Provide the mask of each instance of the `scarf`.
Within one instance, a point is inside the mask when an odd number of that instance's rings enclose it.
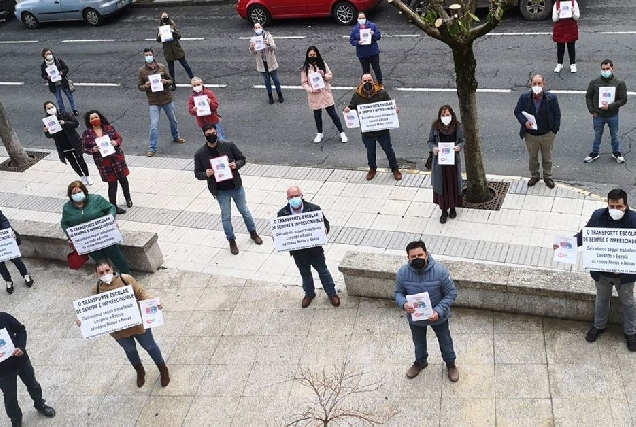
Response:
[[[46,65],[49,66],[56,65],[55,58],[54,58],[50,61],[49,61],[46,59],[44,60]]]
[[[451,135],[455,134],[456,130],[456,123],[452,122],[447,126],[444,126],[440,121],[438,124],[438,129],[440,133],[448,136]]]

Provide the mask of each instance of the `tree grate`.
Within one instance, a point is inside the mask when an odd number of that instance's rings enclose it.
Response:
[[[17,172],[23,172],[30,167],[34,165],[43,159],[50,155],[50,152],[34,151],[28,151],[27,149],[27,153],[31,160],[30,164],[25,168],[20,168],[16,166],[13,166],[13,163],[11,159],[8,159],[1,163],[0,164],[0,171]]]
[[[466,208],[484,210],[500,210],[510,185],[510,182],[496,181],[489,181],[488,186],[492,198],[486,202],[474,203],[467,202],[465,198],[466,189],[465,187],[462,193],[464,198],[463,207]]]

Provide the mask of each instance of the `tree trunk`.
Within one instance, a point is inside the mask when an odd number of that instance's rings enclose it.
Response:
[[[7,151],[13,167],[17,167],[21,170],[28,168],[32,163],[31,159],[28,155],[26,151],[21,145],[17,136],[12,127],[6,112],[1,102],[0,103],[0,137]]]
[[[458,101],[465,139],[465,146],[464,150],[466,167],[467,182],[466,201],[472,203],[478,203],[488,201],[491,197],[487,184],[482,155],[481,142],[478,123],[478,116],[476,100],[476,91],[478,84],[475,77],[476,65],[472,42],[468,44],[455,45],[452,49],[455,67]]]

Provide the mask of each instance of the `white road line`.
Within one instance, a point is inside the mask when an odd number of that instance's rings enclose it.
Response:
[[[227,84],[211,84],[205,83],[204,86],[208,88],[223,88],[227,87]],[[191,84],[181,83],[183,84],[177,84],[176,86],[178,87],[191,88]]]
[[[636,34],[636,31],[606,31],[604,32],[599,32],[598,34]]]
[[[22,82],[0,82],[0,85],[13,85],[11,86],[19,85],[23,85],[26,83]]]
[[[79,43],[98,42],[115,42],[115,40],[113,39],[97,39],[93,40],[87,39],[83,40],[77,39],[68,39],[60,41],[63,43]]]
[[[454,88],[394,88],[398,91],[413,92],[455,92],[458,90]],[[509,89],[477,89],[477,93],[509,93],[512,91]]]
[[[184,37],[179,40],[181,41],[202,41],[206,39],[202,37],[198,37],[190,38]],[[156,41],[156,38],[145,38],[144,41]]]
[[[557,94],[586,94],[587,91],[583,90],[549,90],[549,92]],[[627,91],[627,95],[632,96],[636,95],[636,92],[631,91]]]
[[[552,32],[491,32],[486,34],[486,35],[499,36],[526,36],[545,35],[552,35]]]
[[[122,86],[118,83],[82,83],[74,82],[75,87],[76,86],[93,87],[119,87]]]
[[[31,43],[38,43],[38,41],[36,40],[20,40],[16,41],[0,41],[0,44],[15,44],[22,43],[20,44]]]
[[[283,89],[296,90],[304,90],[304,86],[291,86],[281,85],[282,90]],[[355,87],[343,87],[333,86],[335,87],[331,87],[331,89],[338,90],[353,90],[357,88]],[[253,85],[253,88],[259,89],[263,89],[266,87],[263,85]]]
[[[393,35],[383,35],[383,39],[384,37],[391,38],[402,38],[415,37],[419,37],[422,35],[418,34],[397,34]]]
[[[307,37],[305,36],[277,36],[276,35],[275,40],[282,39],[304,39]],[[244,40],[251,40],[251,37],[239,37],[239,39]]]

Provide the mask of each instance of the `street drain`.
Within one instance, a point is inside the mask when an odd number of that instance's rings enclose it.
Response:
[[[476,203],[470,203],[466,201],[466,189],[465,187],[462,193],[463,197],[463,207],[467,208],[485,210],[500,210],[510,185],[510,182],[494,181],[489,181],[488,186],[492,198],[486,202]]]

